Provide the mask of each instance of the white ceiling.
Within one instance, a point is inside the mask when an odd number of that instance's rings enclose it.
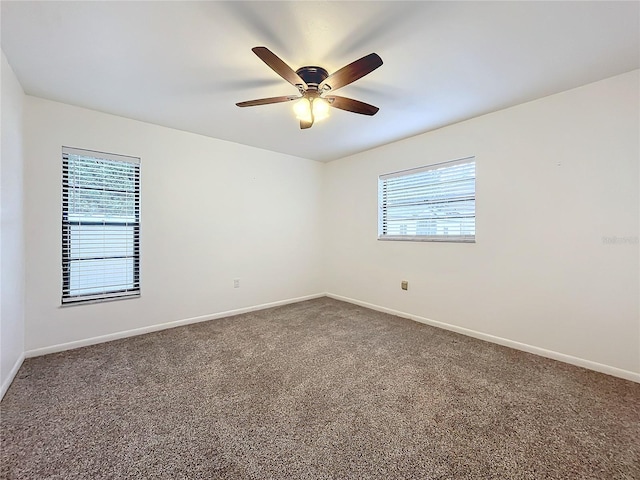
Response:
[[[270,150],[324,162],[473,117],[639,68],[640,64],[640,2],[325,2],[57,2],[1,1],[2,48],[27,94]],[[235,107],[236,102],[265,97],[295,94],[296,90],[267,67],[250,49],[260,45],[268,47],[294,69],[304,65],[319,65],[331,72],[373,51],[381,56],[385,65],[338,93],[381,107],[377,116],[369,117],[332,109],[331,117],[307,130],[300,130],[289,103],[243,108]]]

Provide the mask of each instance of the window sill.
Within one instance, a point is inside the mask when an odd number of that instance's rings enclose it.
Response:
[[[398,241],[421,242],[455,243],[476,243],[475,238],[465,237],[456,237],[452,236],[448,237],[417,236],[416,236],[378,236],[377,240],[384,241]]]
[[[61,303],[60,307],[63,308],[74,306],[85,305],[99,303],[110,302],[122,300],[135,299],[140,298],[141,294],[139,292],[135,294],[115,296],[98,298],[92,298],[73,300],[68,300]]]

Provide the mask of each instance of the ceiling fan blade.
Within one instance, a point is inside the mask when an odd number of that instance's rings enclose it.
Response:
[[[349,84],[370,73],[383,64],[382,60],[376,53],[372,53],[355,61],[330,75],[318,86],[318,90],[321,91],[328,86],[332,90],[336,90]]]
[[[379,110],[379,108],[375,106],[356,100],[339,96],[328,96],[324,97],[332,107],[355,113],[372,116],[376,114]]]
[[[310,128],[313,124],[313,122],[307,122],[303,120],[300,120],[300,128],[302,129],[306,129]]]
[[[262,46],[254,47],[252,50],[257,56],[280,76],[291,84],[295,86],[301,85],[305,91],[308,87],[308,86],[300,76],[283,61],[267,48]]]
[[[281,96],[279,97],[273,97],[253,100],[236,103],[237,107],[243,107],[263,105],[277,103],[292,101],[303,97],[295,96]]]

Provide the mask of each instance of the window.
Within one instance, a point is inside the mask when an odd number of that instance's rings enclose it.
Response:
[[[63,147],[62,234],[62,265],[63,279],[62,304],[139,296],[140,250],[139,246],[140,220],[140,159],[137,158]]]
[[[378,239],[383,240],[401,240],[471,242],[475,242],[475,157],[462,159],[379,176],[379,226]]]

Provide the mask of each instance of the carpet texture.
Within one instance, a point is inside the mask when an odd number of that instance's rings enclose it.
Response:
[[[104,478],[175,479],[640,479],[640,385],[327,298],[323,298],[26,360],[0,406],[2,443],[0,475],[6,479],[100,479]]]

